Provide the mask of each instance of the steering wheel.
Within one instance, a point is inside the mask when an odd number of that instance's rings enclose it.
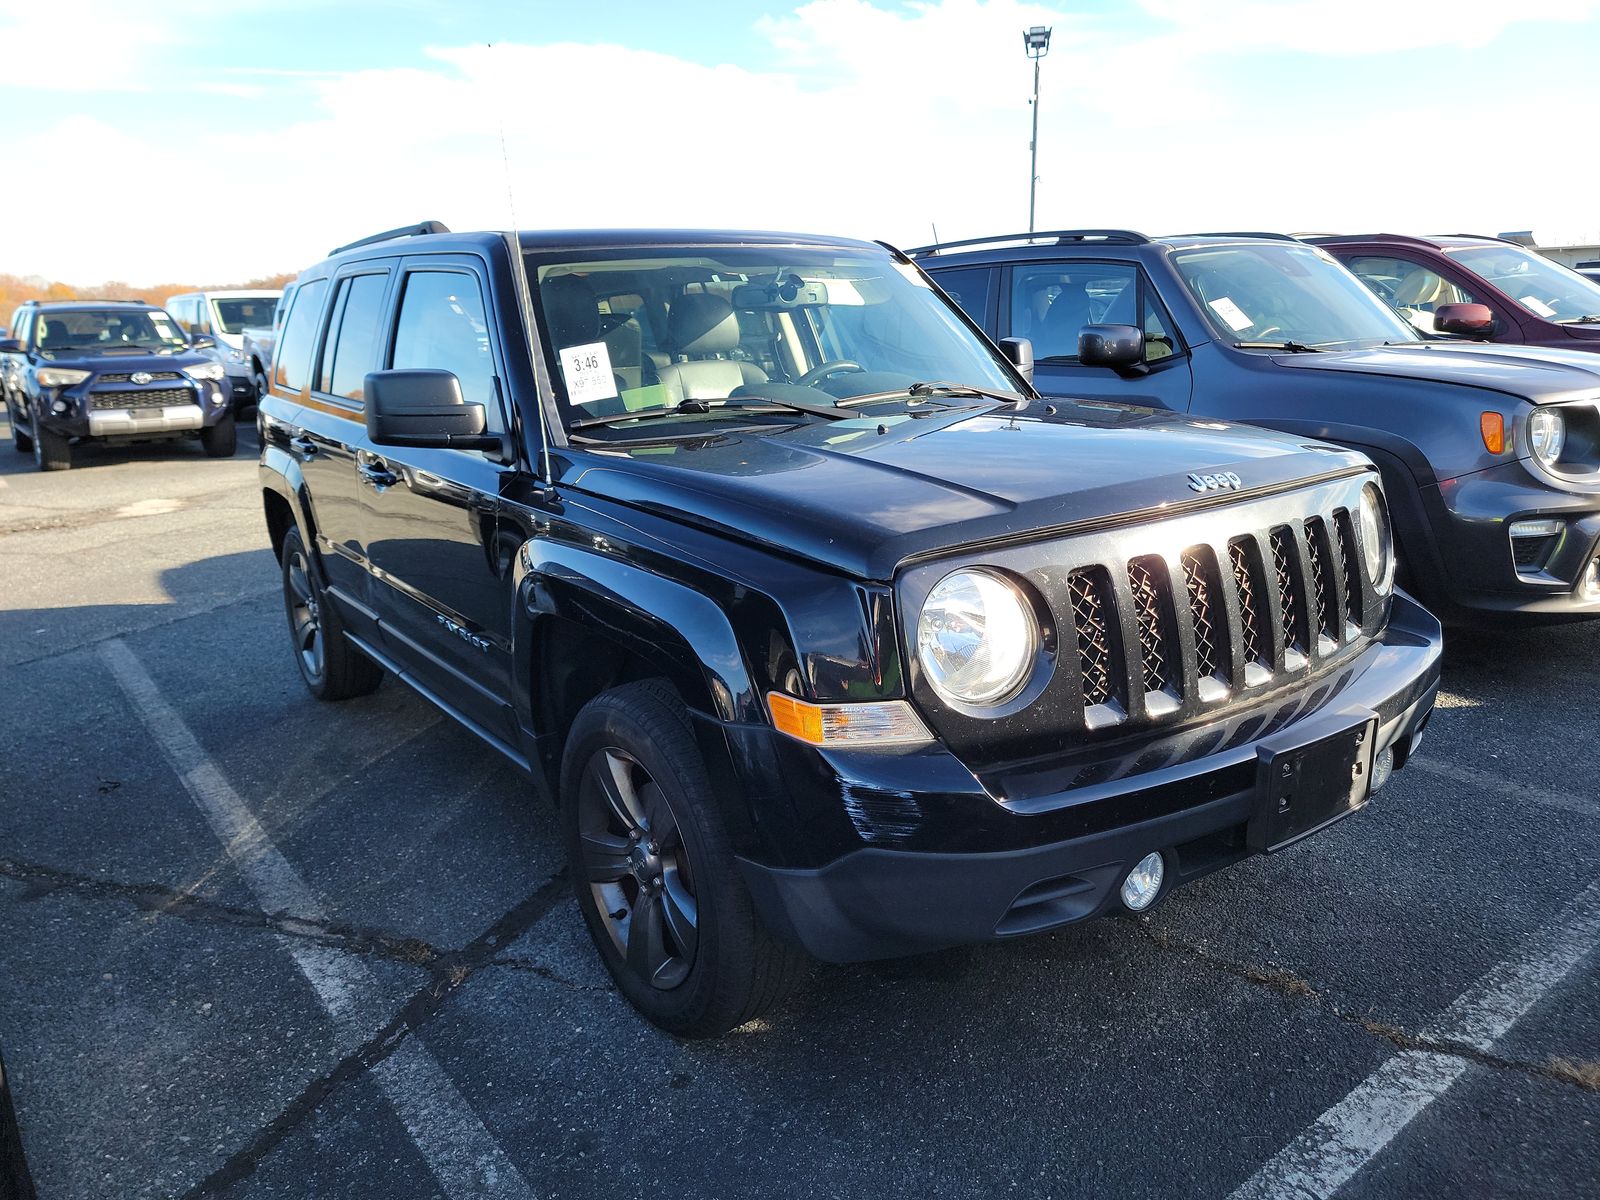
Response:
[[[1282,332],[1281,326],[1271,326],[1257,333],[1256,337],[1263,340],[1272,334]]]
[[[848,371],[855,372],[864,372],[865,368],[855,360],[839,359],[824,362],[806,372],[793,382],[798,386],[815,386],[833,375]]]

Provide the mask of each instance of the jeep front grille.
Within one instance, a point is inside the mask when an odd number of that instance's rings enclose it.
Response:
[[[119,409],[117,410],[160,408],[193,404],[195,400],[193,391],[187,387],[103,392],[91,393],[91,408],[100,410]]]
[[[1220,587],[1214,555],[1209,547],[1197,546],[1184,551],[1181,557],[1194,636],[1196,669],[1202,683],[1209,679],[1225,681],[1229,671],[1226,614],[1220,601]]]
[[[1346,603],[1346,621],[1357,628],[1362,624],[1365,612],[1360,579],[1360,566],[1357,556],[1358,551],[1352,519],[1348,510],[1342,508],[1335,511],[1334,520],[1338,538],[1338,555],[1343,567],[1342,578]]]
[[[1073,607],[1085,706],[1107,705],[1117,698],[1117,687],[1111,673],[1113,660],[1112,633],[1108,624],[1108,614],[1111,610],[1109,582],[1103,568],[1091,568],[1074,572],[1068,581]]]

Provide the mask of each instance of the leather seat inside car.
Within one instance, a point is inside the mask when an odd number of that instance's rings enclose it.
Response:
[[[1092,321],[1091,303],[1085,283],[1073,281],[1063,284],[1040,323],[1034,351],[1039,358],[1061,357],[1076,358],[1078,353],[1078,338],[1082,327]]]
[[[659,369],[659,381],[667,391],[667,403],[726,398],[741,386],[766,382],[769,376],[756,364],[724,358],[740,345],[740,327],[733,305],[724,297],[708,293],[686,293],[675,299],[668,317],[668,338],[674,360]]]

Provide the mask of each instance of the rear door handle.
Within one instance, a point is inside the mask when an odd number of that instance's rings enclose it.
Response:
[[[289,440],[290,447],[307,458],[314,456],[319,450],[317,441],[306,434],[292,436]]]
[[[359,462],[356,469],[364,482],[378,488],[393,486],[399,481],[399,476],[381,459]]]

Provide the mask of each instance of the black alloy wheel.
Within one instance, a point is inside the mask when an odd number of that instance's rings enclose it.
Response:
[[[286,616],[297,665],[308,690],[320,700],[335,701],[369,694],[382,682],[382,669],[345,638],[338,613],[327,600],[315,566],[297,527],[287,530],[281,551],[281,567]]]
[[[633,756],[618,747],[603,747],[592,754],[583,774],[579,796],[579,838],[583,870],[606,929],[629,971],[652,987],[664,990],[682,985],[693,965],[699,940],[698,909],[693,876],[679,826],[659,785]]]
[[[296,537],[296,545],[291,548],[286,546],[284,568],[285,597],[292,638],[298,656],[300,669],[309,684],[320,684],[325,674],[325,641],[322,628],[320,595],[312,580],[311,568],[304,548]]]

